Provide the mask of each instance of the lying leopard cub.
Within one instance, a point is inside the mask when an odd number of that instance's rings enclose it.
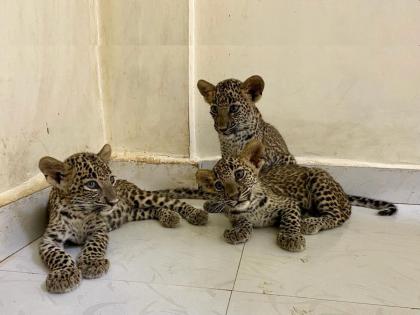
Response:
[[[295,165],[280,165],[273,167],[268,172],[260,172],[264,162],[264,147],[260,142],[254,141],[247,145],[238,157],[229,157],[220,159],[212,170],[199,170],[196,175],[198,183],[203,190],[209,193],[217,193],[219,197],[223,199],[226,205],[225,212],[231,221],[233,228],[224,231],[224,237],[227,242],[234,244],[245,242],[250,238],[253,227],[276,226],[280,228],[277,239],[279,246],[285,250],[294,251],[302,251],[305,247],[305,239],[302,234],[313,234],[342,225],[351,216],[351,201],[337,182],[325,170]],[[372,207],[385,210],[385,214],[394,213],[396,209],[394,205],[383,201],[375,201],[368,199],[373,202]],[[301,218],[304,212],[308,212],[311,216]]]
[[[136,185],[124,180],[116,180],[107,164],[111,155],[111,149],[110,145],[105,145],[98,154],[88,153],[78,153],[71,156],[62,162],[50,157],[45,157],[40,160],[39,167],[52,187],[48,202],[49,222],[39,248],[41,258],[50,270],[46,282],[46,287],[49,292],[58,293],[69,292],[79,285],[82,277],[88,279],[101,277],[108,271],[109,262],[105,257],[108,240],[108,232],[119,227],[124,223],[137,220],[156,219],[165,227],[174,227],[179,223],[180,215],[193,224],[201,225],[207,222],[208,214],[187,204],[175,199],[139,189]],[[63,249],[66,240],[83,246],[76,262]]]

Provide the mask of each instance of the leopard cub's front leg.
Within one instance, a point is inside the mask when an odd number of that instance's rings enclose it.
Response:
[[[246,218],[242,217],[232,221],[233,228],[231,229],[226,229],[224,232],[224,237],[225,241],[231,244],[236,244],[243,243],[247,242],[250,238],[252,233],[253,228],[252,223],[247,220]]]
[[[306,242],[304,237],[301,232],[301,216],[300,209],[294,201],[287,200],[279,205],[282,210],[281,215],[280,231],[277,237],[277,242],[280,247],[288,251],[295,252],[303,251],[306,247]]]
[[[46,288],[48,292],[55,293],[63,293],[71,291],[80,285],[82,278],[81,272],[77,267],[72,257],[63,250],[63,247],[65,239],[65,235],[63,235],[63,231],[66,231],[64,226],[49,225],[45,232],[40,245],[39,252],[42,260],[48,267],[50,271],[46,280]]]
[[[306,246],[306,242],[305,239],[302,234],[298,233],[293,233],[293,234],[281,232],[279,232],[277,238],[277,242],[281,248],[282,248],[288,251],[295,252],[299,252],[304,250]]]
[[[110,264],[108,259],[105,258],[106,251],[108,243],[108,234],[106,226],[99,218],[88,223],[86,227],[87,234],[90,235],[84,244],[77,260],[77,266],[81,271],[83,278],[89,279],[93,279],[101,277],[107,273]]]

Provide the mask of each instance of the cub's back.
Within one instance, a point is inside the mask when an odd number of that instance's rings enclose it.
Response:
[[[270,169],[265,173],[261,174],[261,181],[265,187],[269,187],[274,193],[279,194],[292,194],[305,191],[308,189],[308,180],[312,177],[313,169],[308,168],[300,165],[292,164],[294,165],[281,165],[275,166]]]

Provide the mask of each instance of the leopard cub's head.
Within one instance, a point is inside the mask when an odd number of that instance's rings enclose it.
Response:
[[[264,87],[264,81],[259,75],[253,75],[243,82],[236,79],[229,79],[219,82],[216,86],[204,80],[199,80],[197,86],[204,99],[210,106],[210,112],[214,120],[214,126],[217,132],[224,136],[229,136],[245,130],[253,130],[260,117],[260,113],[254,104],[261,98]]]
[[[198,170],[196,174],[196,179],[198,184],[204,191],[208,192],[215,193],[231,207],[239,210],[243,210],[247,209],[254,198],[255,188],[259,182],[258,177],[260,170],[264,163],[264,147],[259,141],[253,141],[248,144],[237,158],[232,157],[224,158],[218,161],[212,170]]]
[[[105,144],[98,154],[90,153],[79,153],[72,155],[62,162],[52,157],[44,157],[39,160],[39,168],[45,176],[47,181],[64,195],[67,201],[77,206],[78,209],[92,211],[97,211],[108,210],[118,202],[118,199],[114,187],[116,180],[111,171],[108,165],[111,155],[111,145]]]

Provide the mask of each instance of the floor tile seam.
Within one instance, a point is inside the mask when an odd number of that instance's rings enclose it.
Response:
[[[208,286],[191,285],[181,284],[167,283],[155,282],[151,282],[135,280],[114,279],[110,279],[101,278],[97,279],[82,279],[85,281],[95,280],[96,281],[122,282],[127,283],[136,283],[148,285],[167,286],[177,287],[181,287],[206,290],[206,289],[218,291],[232,292],[232,289],[224,288],[220,288]],[[28,271],[24,271],[8,270],[0,269],[0,272],[11,273],[23,274],[38,275],[45,275],[46,277],[46,273],[32,272]]]
[[[246,243],[244,243],[242,248],[241,255],[239,260],[237,269],[234,281],[233,283],[231,292],[229,298],[228,303],[226,309],[225,315],[227,315],[229,310],[230,303],[233,291],[235,287],[236,283],[240,268],[243,256],[244,251],[245,249]]]
[[[1,260],[0,259],[0,264],[4,262],[11,257],[16,254],[23,250],[27,247],[29,246],[41,238],[42,237],[37,237],[37,238],[33,240],[24,246],[20,248],[6,257]]]
[[[0,269],[0,272],[9,273],[25,274],[38,275],[43,275],[42,273],[27,271],[10,270],[6,269]]]
[[[228,301],[226,307],[225,315],[229,314],[228,313],[231,300],[233,292],[233,290],[231,290]]]
[[[301,299],[307,299],[311,300],[324,301],[342,303],[346,303],[359,305],[380,306],[393,308],[397,308],[415,310],[420,310],[420,305],[419,307],[407,306],[395,305],[383,304],[375,303],[361,302],[346,300],[337,300],[325,298],[318,298],[306,296],[289,295],[285,294],[268,293],[264,293],[252,291],[242,290],[238,290],[234,289],[233,291],[232,289],[232,294],[235,292],[259,295],[272,296],[285,297]]]

